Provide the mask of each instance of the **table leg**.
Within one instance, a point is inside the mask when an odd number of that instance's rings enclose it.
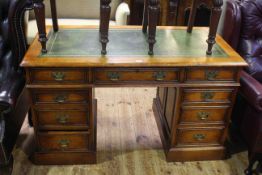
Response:
[[[197,4],[197,0],[193,0],[192,3],[190,14],[188,24],[187,32],[190,33],[191,33],[195,22],[195,19],[197,7],[198,2]]]
[[[145,0],[144,3],[143,19],[143,30],[142,28],[143,33],[147,33],[148,25],[148,0]]]
[[[52,19],[53,26],[53,30],[56,32],[59,30],[57,16],[56,1],[57,0],[50,0],[51,11]]]
[[[215,40],[218,26],[221,15],[222,10],[221,8],[223,4],[223,0],[213,0],[213,6],[211,14],[210,23],[209,35],[207,40],[208,46],[208,48],[206,52],[207,55],[211,55],[212,54],[212,50],[213,46],[216,42]]]
[[[108,42],[109,42],[108,38],[109,24],[111,8],[110,6],[111,0],[100,0],[100,29],[99,27],[100,35],[100,41],[102,45],[102,49],[101,54],[105,55],[107,53],[106,48]]]
[[[42,53],[47,53],[46,45],[47,39],[46,34],[45,17],[45,6],[43,2],[43,0],[33,0],[33,6],[35,14],[35,16],[37,24],[39,35],[39,40],[42,46]]]
[[[159,0],[149,0],[148,9],[149,20],[148,21],[149,25],[148,40],[149,46],[149,50],[148,54],[151,55],[155,54],[154,53],[153,51],[154,45],[156,42],[155,38],[156,34],[156,30],[159,14],[160,8],[159,4]]]

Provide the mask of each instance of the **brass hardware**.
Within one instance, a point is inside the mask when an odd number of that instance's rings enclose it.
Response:
[[[108,78],[112,81],[118,81],[120,78],[120,74],[117,72],[108,72],[107,74]]]
[[[70,141],[66,139],[63,139],[58,142],[61,148],[63,149],[68,148],[68,147],[70,143]]]
[[[160,72],[155,72],[153,76],[156,80],[157,81],[163,81],[165,78],[166,77],[166,73],[162,71],[158,71]]]
[[[69,116],[70,115],[60,114],[59,115],[58,114],[56,118],[57,120],[60,124],[66,124],[68,122]]]
[[[52,77],[57,81],[63,81],[65,77],[65,73],[63,72],[52,72]]]
[[[204,92],[201,94],[201,98],[206,101],[213,99],[213,98],[215,94],[212,92]]]
[[[206,76],[206,79],[209,80],[213,80],[217,77],[219,72],[217,71],[207,71],[205,72]]]
[[[198,112],[197,115],[200,120],[207,120],[209,117],[210,113],[209,112],[205,112],[201,111],[202,112]]]
[[[55,102],[60,103],[64,103],[67,99],[68,98],[64,95],[57,95],[54,99]]]
[[[203,134],[194,134],[193,137],[195,140],[200,141],[204,140],[206,136]]]

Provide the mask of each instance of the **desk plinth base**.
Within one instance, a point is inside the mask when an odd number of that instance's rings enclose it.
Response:
[[[96,162],[96,152],[51,152],[45,153],[39,152],[35,152],[33,156],[31,158],[32,162],[37,165],[62,165],[89,164],[95,164]]]
[[[164,150],[166,155],[166,159],[168,162],[195,161],[214,160],[218,160],[225,159],[225,154],[226,150],[224,146],[196,147],[182,147],[170,146],[171,144],[172,137],[170,133],[173,131],[169,131],[167,124],[163,115],[163,111],[157,98],[155,98],[153,102],[153,107],[154,115],[156,120]]]

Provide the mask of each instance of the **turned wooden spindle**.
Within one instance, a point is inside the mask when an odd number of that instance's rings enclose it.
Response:
[[[211,12],[210,25],[209,33],[207,41],[208,45],[208,48],[206,52],[207,55],[211,55],[212,54],[212,50],[213,46],[216,42],[215,40],[218,26],[221,15],[222,10],[223,0],[213,0],[213,7]]]
[[[207,41],[208,45],[208,48],[206,52],[207,55],[212,55],[212,50],[213,46],[216,42],[215,40],[218,26],[221,15],[222,10],[221,8],[223,4],[223,0],[212,0],[213,5],[211,13],[209,29],[209,33]],[[193,0],[190,15],[188,25],[187,32],[190,33],[192,32],[195,20],[196,13],[198,2],[198,0]]]
[[[43,0],[33,0],[33,7],[35,14],[35,16],[37,24],[39,35],[39,42],[41,43],[42,49],[42,53],[47,53],[46,44],[47,40],[48,40],[46,36],[46,32],[45,19],[45,6],[43,2]]]
[[[107,48],[107,43],[109,42],[108,37],[109,26],[110,16],[111,8],[110,6],[111,0],[100,0],[100,24],[99,28],[100,36],[100,41],[102,45],[102,47],[101,54],[104,55],[107,53],[106,46]]]
[[[56,0],[50,0],[51,11],[52,19],[53,28],[54,32],[57,32],[59,30],[57,16],[56,4]]]
[[[156,34],[156,29],[158,21],[158,18],[160,10],[159,0],[148,0],[148,33],[148,37],[149,49],[148,53],[149,55],[153,55],[154,53],[153,48],[154,50],[154,45],[156,42],[156,38],[155,40]]]

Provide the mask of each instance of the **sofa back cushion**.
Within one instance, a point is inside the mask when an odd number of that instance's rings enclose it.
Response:
[[[249,64],[249,66],[247,70],[252,76],[261,82],[262,82],[262,1],[260,0],[246,0],[241,4],[242,18],[241,34],[240,41],[238,51],[246,60]]]
[[[58,18],[69,18],[88,19],[99,19],[100,15],[100,0],[56,0],[56,2]],[[117,8],[118,6],[122,1],[123,0],[112,0],[111,5],[110,3],[111,9],[111,20],[114,20],[115,16],[114,17]],[[44,3],[45,3],[46,15],[47,18],[51,18],[50,0],[45,0]],[[30,18],[31,19],[35,17],[31,11]]]

